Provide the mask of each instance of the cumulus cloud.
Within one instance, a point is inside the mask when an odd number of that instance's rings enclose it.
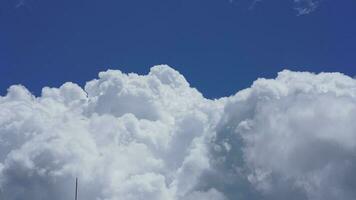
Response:
[[[12,200],[25,199],[31,200],[48,199],[58,200],[72,198],[74,193],[74,177],[80,177],[79,199],[96,200],[140,199],[185,200],[199,199],[216,200],[249,199],[306,199],[311,200],[354,199],[356,194],[353,188],[356,184],[356,124],[356,80],[338,73],[327,73],[315,74],[304,72],[281,71],[275,79],[257,79],[251,87],[232,96],[213,100],[204,98],[200,92],[191,87],[181,74],[168,66],[154,66],[147,75],[127,74],[114,70],[100,72],[98,78],[90,81],[82,88],[74,83],[66,83],[58,88],[44,87],[40,96],[34,96],[23,86],[17,85],[9,87],[7,95],[0,97],[0,199]]]
[[[220,124],[217,129],[219,137],[216,141],[223,153],[216,153],[217,170],[219,175],[227,179],[230,175],[226,175],[225,171],[230,171],[237,179],[244,180],[241,184],[248,184],[249,191],[252,186],[252,194],[257,192],[265,199],[352,199],[356,197],[354,189],[356,178],[354,173],[356,165],[355,153],[356,127],[354,123],[356,110],[355,98],[356,94],[356,83],[354,79],[338,73],[322,73],[317,75],[309,73],[284,71],[279,73],[277,78],[272,80],[262,79],[255,81],[251,88],[244,90],[229,98]],[[223,142],[228,142],[231,147],[227,150],[222,150]],[[242,195],[247,190],[241,190]],[[239,186],[234,188],[239,191]],[[255,197],[256,200],[262,197]]]

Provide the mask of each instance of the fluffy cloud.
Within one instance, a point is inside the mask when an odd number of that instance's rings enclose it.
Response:
[[[251,195],[259,194],[253,199],[311,199],[315,200],[328,199],[354,199],[356,195],[354,188],[356,181],[355,171],[356,167],[355,149],[356,145],[356,126],[354,122],[356,118],[356,81],[349,77],[336,73],[322,73],[317,75],[309,73],[301,73],[285,71],[279,73],[275,80],[259,79],[249,88],[240,92],[228,99],[221,122],[217,129],[218,135],[217,143],[223,153],[214,153],[219,156],[215,158],[219,175],[224,177],[225,181],[232,175],[226,175],[228,171],[239,179],[238,183],[249,189],[238,191],[242,195],[246,195],[246,191],[251,191]],[[240,189],[238,184],[232,184],[236,191]],[[229,148],[223,149],[227,141]],[[222,188],[226,187],[230,183],[224,183]]]
[[[259,79],[250,87],[232,96],[214,100],[206,99],[196,89],[191,88],[183,76],[169,66],[154,66],[147,75],[127,74],[114,70],[99,73],[99,78],[88,82],[84,89],[73,83],[65,83],[59,88],[43,88],[41,96],[35,97],[23,86],[11,86],[5,96],[0,97],[0,198],[9,200],[26,199],[30,200],[49,199],[57,200],[73,198],[74,190],[73,183],[76,176],[80,181],[79,194],[80,199],[94,200],[143,199],[181,200],[204,199],[218,200],[241,199],[304,199],[317,200],[339,199],[350,200],[356,197],[354,189],[356,182],[356,124],[356,80],[338,73],[326,73],[316,74],[286,71],[280,72],[276,79]]]

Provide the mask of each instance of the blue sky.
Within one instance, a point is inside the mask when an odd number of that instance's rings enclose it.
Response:
[[[167,64],[175,68],[186,77],[189,82],[207,97],[212,98],[234,94],[236,91],[247,87],[258,77],[275,77],[277,72],[286,68],[291,70],[316,72],[329,71],[341,72],[351,76],[356,75],[356,11],[356,0],[322,0],[314,11],[304,15],[299,15],[292,0],[263,0],[256,3],[248,0],[152,0],[148,1],[116,0],[87,0],[83,1],[71,0],[25,0],[21,1],[1,0],[0,5],[0,94],[4,94],[10,85],[19,83],[24,85],[31,91],[38,95],[44,86],[59,86],[67,80],[81,84],[96,77],[98,72],[110,68],[126,72],[147,73],[150,67],[157,64]]]

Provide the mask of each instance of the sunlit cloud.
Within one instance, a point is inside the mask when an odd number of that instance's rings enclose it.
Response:
[[[129,74],[116,70],[101,71],[98,78],[87,82],[84,88],[69,82],[58,88],[44,87],[40,96],[34,96],[22,85],[11,86],[5,96],[0,96],[0,198],[8,200],[69,199],[73,197],[75,176],[80,178],[80,199],[93,200],[191,200],[195,199],[222,200],[246,199],[253,200],[283,200],[287,199],[328,200],[354,200],[356,192],[352,186],[356,184],[356,80],[339,73],[323,73],[317,74],[284,70],[274,79],[257,79],[251,86],[231,96],[213,100],[205,98],[199,91],[191,87],[187,80],[177,71],[165,65],[152,67],[147,75]]]

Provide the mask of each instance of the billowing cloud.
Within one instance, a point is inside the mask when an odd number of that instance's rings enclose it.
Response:
[[[234,176],[233,190],[245,195],[247,191],[251,191],[251,195],[255,195],[257,190],[259,196],[251,199],[311,199],[315,200],[328,199],[354,199],[356,195],[354,188],[356,181],[355,171],[356,167],[355,149],[356,145],[356,126],[354,122],[356,118],[356,81],[350,77],[337,73],[322,73],[317,75],[308,73],[284,71],[279,73],[277,78],[272,80],[262,79],[255,81],[251,88],[243,90],[227,100],[221,122],[217,129],[217,143],[219,147],[215,154],[220,156],[215,157],[218,177],[225,181]],[[224,183],[220,186],[224,189],[229,183]],[[240,189],[240,184],[249,189]],[[224,149],[224,145],[229,147]],[[230,192],[230,188],[225,192]],[[231,200],[235,196],[231,195]]]
[[[356,124],[356,80],[338,73],[327,73],[315,74],[304,72],[281,71],[275,79],[259,79],[250,87],[232,96],[215,100],[207,99],[187,82],[183,76],[169,66],[154,66],[147,75],[125,74],[115,69],[99,73],[99,78],[90,81],[82,88],[73,83],[65,83],[59,88],[43,88],[41,96],[35,97],[22,85],[11,86],[5,96],[0,97],[0,199],[12,200],[25,199],[29,200],[50,199],[56,200],[73,198],[75,176],[80,179],[79,198],[89,200],[116,200],[120,199],[135,200],[190,200],[194,199],[221,200],[246,199],[256,200],[265,199],[297,199],[320,200],[337,199],[350,200],[355,198],[356,172]]]

